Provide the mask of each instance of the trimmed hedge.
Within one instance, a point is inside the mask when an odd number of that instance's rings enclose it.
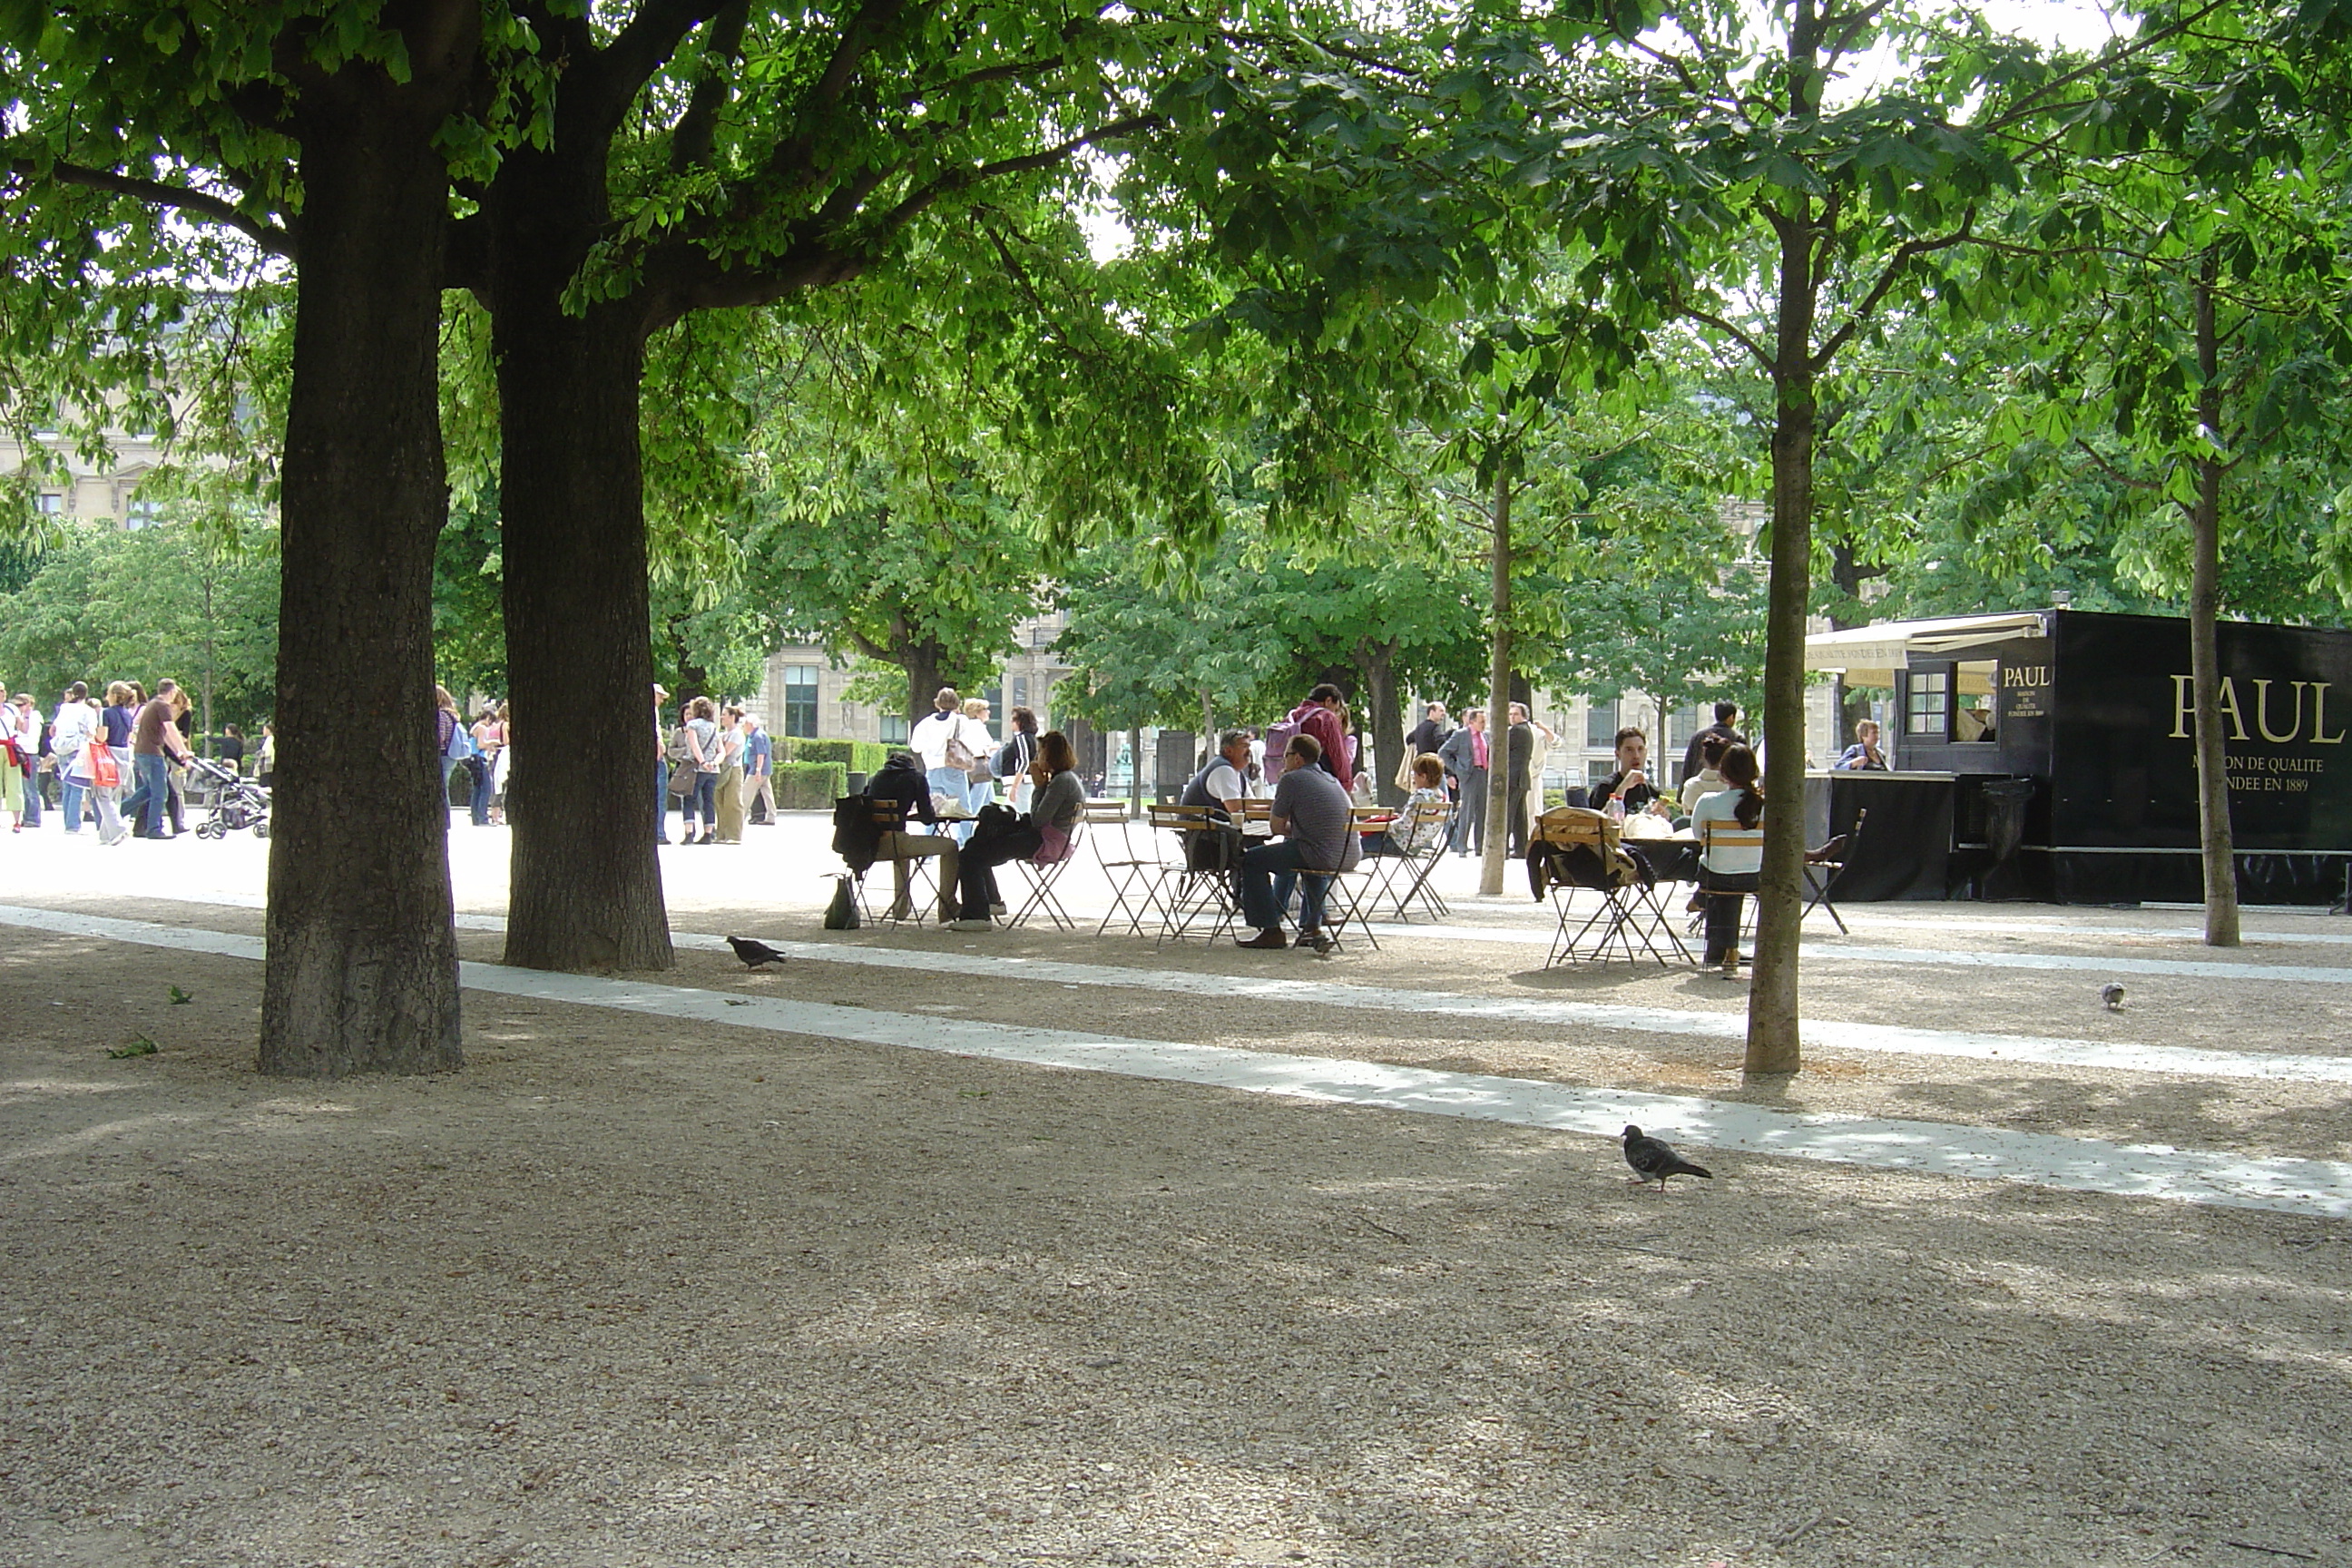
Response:
[[[891,748],[876,742],[830,739],[797,739],[783,742],[780,763],[787,758],[795,763],[839,763],[847,771],[871,774],[879,772]]]
[[[794,761],[777,763],[774,768],[774,790],[777,807],[782,810],[831,810],[836,799],[847,794],[847,767],[837,762]]]

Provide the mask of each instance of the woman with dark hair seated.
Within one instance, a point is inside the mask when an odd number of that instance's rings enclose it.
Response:
[[[1726,788],[1702,796],[1692,812],[1692,825],[1701,842],[1700,887],[1706,898],[1706,963],[1720,966],[1726,977],[1737,977],[1738,934],[1742,898],[1758,890],[1762,860],[1761,845],[1754,835],[1759,826],[1764,802],[1756,756],[1746,745],[1727,746],[1718,766]],[[1735,842],[1717,842],[1717,831],[1738,835]]]
[[[1048,864],[1066,858],[1087,796],[1075,767],[1075,752],[1066,734],[1056,730],[1039,736],[1032,775],[1040,784],[1032,810],[1017,816],[1001,805],[984,808],[980,826],[962,850],[960,868],[960,918],[953,924],[957,931],[992,931],[992,915],[1004,910],[994,872],[995,867],[1021,858]]]

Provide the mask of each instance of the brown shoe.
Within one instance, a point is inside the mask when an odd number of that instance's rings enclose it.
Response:
[[[1236,944],[1239,948],[1259,950],[1286,950],[1290,943],[1280,929],[1276,928],[1262,931],[1257,937],[1245,941],[1238,941]]]

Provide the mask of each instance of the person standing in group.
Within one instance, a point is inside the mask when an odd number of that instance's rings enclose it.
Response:
[[[266,790],[274,787],[275,762],[275,733],[273,721],[265,721],[256,754],[254,777],[256,784]]]
[[[774,826],[777,808],[773,790],[773,742],[756,714],[745,712],[740,721],[743,738],[744,781],[744,803],[747,823]]]
[[[744,741],[741,709],[730,705],[724,711],[724,718],[716,737],[719,752],[715,790],[717,828],[715,843],[740,844],[744,823],[742,749]]]
[[[668,755],[668,744],[663,723],[663,704],[670,695],[667,689],[656,682],[652,687],[652,728],[655,795],[656,805],[655,843],[666,846],[670,842],[667,833],[669,793],[668,784],[672,775],[672,760]]]
[[[1515,859],[1525,855],[1531,823],[1540,813],[1538,803],[1541,786],[1538,756],[1547,753],[1554,733],[1545,727],[1539,734],[1526,703],[1512,701],[1507,707],[1508,723],[1507,747],[1509,852]]]
[[[964,804],[966,811],[976,817],[980,810],[995,799],[994,759],[998,745],[991,728],[992,706],[984,698],[967,699],[961,706],[964,723],[960,731],[961,741],[976,760],[967,773]]]
[[[709,698],[698,696],[684,707],[677,740],[685,754],[677,765],[687,773],[687,787],[681,797],[681,845],[705,845],[716,842],[716,787],[720,758],[716,707]],[[698,837],[695,825],[698,814],[703,826]]]
[[[454,734],[446,744],[459,754],[455,758],[466,771],[469,784],[468,805],[469,817],[472,826],[490,826],[491,783],[489,762],[483,754],[479,735],[484,723],[488,721],[491,710],[487,704],[480,717],[473,725],[465,724],[461,713],[458,717],[463,734],[461,740]]]
[[[1008,711],[1009,732],[994,756],[994,773],[1009,782],[1009,802],[1016,811],[1029,811],[1031,800],[1038,785],[1031,776],[1038,748],[1038,721],[1033,709],[1016,705]]]
[[[1706,964],[1719,967],[1726,977],[1736,978],[1738,961],[1738,943],[1742,898],[1758,890],[1762,862],[1761,846],[1728,845],[1718,847],[1709,842],[1710,824],[1752,831],[1759,825],[1764,804],[1757,759],[1749,747],[1734,744],[1724,749],[1718,767],[1726,788],[1701,797],[1692,811],[1692,827],[1702,842],[1700,888],[1705,896]]]
[[[1709,736],[1721,737],[1726,746],[1748,744],[1748,740],[1735,728],[1741,710],[1734,701],[1717,701],[1713,708],[1714,722],[1696,731],[1687,743],[1683,760],[1681,779],[1687,779],[1701,769],[1701,743]]]
[[[951,687],[942,687],[934,696],[934,710],[912,726],[907,743],[924,767],[927,784],[935,803],[941,799],[960,806],[965,797],[968,782],[964,771],[969,760],[951,765],[949,759],[950,750],[963,751],[959,736],[962,721],[960,694]],[[934,824],[934,830],[953,836],[951,825]]]
[[[1352,759],[1348,743],[1344,716],[1344,696],[1338,686],[1325,681],[1312,688],[1306,700],[1289,713],[1286,722],[1294,731],[1312,736],[1318,742],[1319,765],[1338,780],[1343,792],[1351,788],[1353,777]],[[1268,759],[1287,761],[1286,750],[1282,759]]]
[[[478,778],[482,811],[476,818],[478,825],[502,825],[503,817],[500,795],[503,784],[502,768],[506,748],[506,727],[504,704],[486,704],[471,731],[476,760],[479,764]]]
[[[1490,755],[1484,708],[1474,708],[1465,714],[1464,726],[1452,732],[1437,752],[1454,787],[1455,809],[1449,847],[1458,857],[1483,852]]]
[[[93,784],[93,790],[110,796],[119,820],[135,817],[135,814],[124,806],[125,796],[136,787],[132,740],[138,707],[131,684],[118,679],[108,684],[105,707],[100,711],[98,738],[102,738],[115,764],[116,783],[110,787]],[[106,806],[100,807],[103,823]]]
[[[69,789],[90,801],[98,825],[98,838],[101,847],[113,847],[127,837],[116,804],[120,787],[120,771],[122,765],[106,744],[101,712],[97,700],[86,698],[80,706],[80,740],[72,751],[58,750],[60,778]],[[111,771],[115,779],[111,785],[100,783],[101,773]],[[61,709],[58,728],[62,731],[68,727]],[[70,817],[68,831],[75,829]]]
[[[1397,787],[1409,793],[1415,787],[1414,770],[1419,758],[1424,754],[1435,754],[1454,731],[1446,706],[1439,701],[1426,704],[1423,719],[1406,735],[1402,756],[1392,777]]]
[[[1531,824],[1539,819],[1546,808],[1544,783],[1549,751],[1558,740],[1558,734],[1523,705],[1514,705],[1520,708],[1532,734],[1528,763],[1528,784],[1525,805],[1528,820]]]
[[[88,686],[79,680],[67,689],[51,725],[51,745],[60,783],[60,809],[66,835],[78,835],[82,824],[84,797],[90,775],[79,766],[87,739],[98,729],[97,717],[88,700]]]
[[[0,688],[0,807],[7,810],[13,816],[12,832],[21,832],[25,825],[24,802],[29,776],[24,766],[16,725],[16,710],[4,686]]]
[[[444,820],[446,825],[448,780],[453,766],[466,765],[469,782],[469,807],[478,794],[478,782],[470,765],[473,760],[470,735],[454,696],[444,687],[436,684],[435,690],[436,707],[436,774],[439,781],[439,794]],[[483,820],[477,816],[477,826]]]
[[[42,816],[41,777],[42,742],[47,730],[29,692],[19,692],[0,705],[0,735],[4,735],[19,774],[19,826],[37,828]]]
[[[174,721],[182,700],[177,683],[168,679],[158,682],[155,696],[141,705],[133,723],[131,744],[133,769],[137,786],[124,811],[134,817],[133,836],[155,840],[177,836],[178,828],[168,834],[163,829],[171,804],[170,766],[176,762],[184,764],[189,759]]]
[[[231,723],[223,726],[223,731],[216,743],[216,758],[242,775],[247,751],[247,744],[240,726]]]

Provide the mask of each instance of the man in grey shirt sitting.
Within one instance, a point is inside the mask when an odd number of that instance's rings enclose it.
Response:
[[[1283,912],[1302,871],[1307,874],[1297,944],[1322,952],[1332,945],[1320,928],[1329,877],[1353,867],[1360,858],[1360,842],[1352,829],[1349,793],[1318,765],[1322,746],[1312,735],[1295,735],[1285,751],[1286,764],[1270,803],[1271,826],[1277,841],[1249,849],[1242,857],[1239,879],[1244,918],[1257,933],[1238,942],[1244,948],[1273,950],[1290,945],[1283,931]]]

